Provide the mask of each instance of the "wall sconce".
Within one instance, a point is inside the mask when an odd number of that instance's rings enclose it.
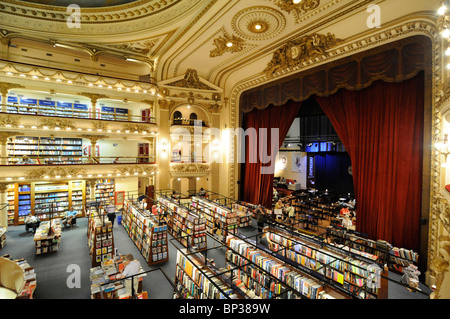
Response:
[[[159,145],[159,149],[162,155],[167,156],[168,154],[169,144],[167,140],[166,139],[162,139],[161,141],[160,139]]]

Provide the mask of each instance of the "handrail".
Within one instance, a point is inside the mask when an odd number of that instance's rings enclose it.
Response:
[[[26,155],[27,159],[26,160],[22,157],[18,156],[12,157],[13,156],[0,157],[0,165],[8,165],[12,166],[23,165],[74,165],[97,164],[156,164],[156,156],[90,156],[58,155],[41,155],[33,156]]]
[[[1,103],[2,109],[6,107],[7,112],[1,112],[3,113],[14,114],[43,116],[76,118],[113,121],[147,123],[152,124],[156,124],[156,118],[152,116],[148,116],[127,114],[102,112],[93,111],[88,109],[84,110],[79,110],[54,106],[54,107],[43,106],[31,104],[27,105],[21,105],[17,103]]]

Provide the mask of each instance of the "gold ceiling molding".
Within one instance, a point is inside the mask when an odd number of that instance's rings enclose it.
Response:
[[[45,118],[39,120],[39,125],[37,125],[41,128],[45,127],[52,130],[56,130],[60,129],[63,130],[68,129],[68,128],[73,130],[76,128],[73,121],[68,119],[60,118],[45,117]]]
[[[0,117],[0,125],[3,126],[17,126],[19,125],[21,121],[20,116],[7,114],[1,114]]]
[[[155,164],[146,164],[142,165],[132,165],[128,166],[124,165],[120,165],[120,167],[116,167],[113,169],[113,173],[117,175],[118,173],[122,177],[130,176],[131,177],[137,175],[151,175],[156,174],[157,170],[157,165]]]
[[[88,87],[92,84],[101,85],[105,88],[109,86],[115,87],[119,87],[142,90],[151,90],[153,86],[145,82],[136,81],[124,79],[109,78],[109,77],[85,74],[71,71],[62,71],[45,67],[22,64],[17,62],[10,62],[0,61],[0,74],[4,74],[8,75],[8,73],[19,74],[23,74],[24,76],[20,78],[38,81],[49,81],[44,78],[54,81],[56,80],[67,81],[65,82],[71,81],[73,85],[78,85]],[[36,79],[32,77],[39,77]]]
[[[8,141],[9,138],[14,137],[20,135],[25,135],[22,133],[15,132],[9,131],[4,131],[0,132],[0,144],[5,145]]]
[[[149,123],[150,124],[134,123],[130,123],[123,125],[122,130],[123,133],[124,132],[128,131],[132,133],[136,132],[141,132],[145,131],[149,133],[154,125]]]
[[[149,56],[153,47],[160,41],[160,37],[155,39],[149,39],[145,40],[119,44],[106,44],[105,46],[109,48],[112,48],[118,50],[130,52],[134,54],[137,54],[145,56]]]
[[[272,59],[264,70],[265,74],[270,76],[279,70],[285,69],[289,67],[298,66],[304,62],[326,54],[329,49],[343,42],[343,40],[337,39],[334,34],[329,33],[326,35],[316,34],[304,36],[297,40],[289,42],[274,52]]]
[[[189,7],[193,5],[196,1],[182,0],[160,0],[146,1],[142,0],[124,5],[109,7],[91,8],[81,7],[81,23],[85,22],[96,23],[101,23],[118,21],[131,20],[141,17],[145,17],[161,13],[171,8],[175,4],[184,2],[185,4],[189,2]],[[66,22],[69,15],[66,11],[66,7],[53,6],[49,5],[43,5],[20,1],[7,0],[0,2],[0,12],[20,16],[44,20],[53,20],[62,22]]]
[[[303,0],[301,1],[297,4],[293,3],[293,0],[273,0],[276,5],[282,10],[287,12],[288,14],[293,13],[296,23],[298,23],[302,15],[308,12],[309,11],[316,9],[320,4],[320,0]]]
[[[87,170],[80,168],[76,168],[68,166],[54,166],[56,167],[35,168],[27,170],[25,174],[26,179],[30,180],[42,180],[44,179],[65,178],[68,176],[75,176],[81,174],[85,174]]]
[[[215,47],[214,49],[210,51],[210,57],[217,57],[222,55],[227,52],[234,53],[242,51],[244,49],[245,41],[241,38],[234,35],[230,35],[224,31],[222,35],[214,39],[213,43]]]
[[[169,168],[170,174],[174,177],[188,177],[205,176],[209,175],[210,169],[210,165],[206,163],[171,163]]]
[[[250,7],[240,11],[234,16],[231,22],[231,25],[234,31],[240,36],[249,40],[265,40],[274,37],[283,31],[286,25],[286,20],[283,14],[273,8],[262,6]]]
[[[201,81],[197,73],[197,70],[193,69],[188,69],[185,74],[183,79],[169,83],[165,84],[166,85],[175,87],[184,88],[203,90],[215,90],[215,89]]]

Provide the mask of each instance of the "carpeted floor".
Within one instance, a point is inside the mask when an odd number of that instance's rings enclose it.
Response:
[[[87,243],[87,218],[77,218],[77,225],[70,229],[63,231],[59,251],[41,255],[35,255],[33,236],[32,232],[25,232],[25,226],[9,226],[7,233],[7,245],[0,251],[0,255],[8,254],[13,258],[25,258],[31,266],[35,268],[37,279],[37,288],[35,294],[35,299],[90,299],[90,287],[89,274],[91,266]],[[169,257],[169,261],[159,265],[148,266],[141,254],[121,225],[117,225],[117,219],[114,228],[114,238],[115,246],[121,254],[131,253],[140,261],[144,271],[161,268],[173,282],[175,274],[177,249],[182,247],[169,235]],[[143,282],[143,290],[148,292],[149,299],[173,299],[173,287],[160,270],[156,270],[147,274]],[[389,299],[428,299],[427,295],[411,292],[394,282],[389,282]],[[213,258],[218,268],[225,267],[225,250],[222,245],[208,237],[208,245],[207,258]],[[257,232],[256,223],[253,219],[251,226],[239,229],[240,233],[254,240]],[[79,270],[79,285],[74,287],[72,278],[76,275],[72,269]],[[390,278],[399,282],[401,276],[390,272]],[[422,284],[420,288],[425,292],[430,293],[429,288]]]

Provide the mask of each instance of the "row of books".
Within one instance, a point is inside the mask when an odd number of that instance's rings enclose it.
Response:
[[[239,271],[239,275],[245,275],[242,277],[246,281],[248,276],[260,283],[269,291],[273,288],[279,289],[275,290],[268,296],[276,298],[276,293],[282,292],[281,288],[276,287],[289,287],[307,298],[314,299],[325,298],[330,299],[335,298],[329,294],[324,292],[322,285],[315,279],[300,273],[300,271],[285,266],[284,263],[266,254],[252,245],[240,239],[234,237],[230,237],[227,242],[229,247],[234,251],[227,251],[227,260],[238,266],[248,263],[246,260],[250,260],[253,264],[257,265],[266,272],[263,276],[262,271],[251,265],[241,267]],[[278,280],[276,282],[268,273]],[[267,293],[262,296],[268,297]]]
[[[203,299],[238,299],[237,295],[229,285],[217,277],[215,272],[201,264],[201,262],[192,255],[188,258],[179,251],[178,252],[177,257],[176,280],[176,287],[179,293],[188,298]],[[183,250],[184,254],[187,250]]]

